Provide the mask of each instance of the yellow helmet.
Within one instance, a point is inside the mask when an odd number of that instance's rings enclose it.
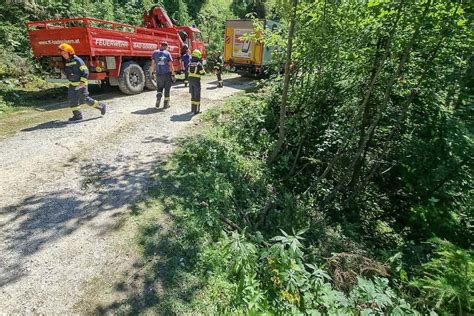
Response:
[[[193,57],[195,57],[200,59],[202,58],[202,54],[198,49],[194,49],[191,55]]]
[[[58,50],[64,51],[72,55],[76,54],[75,53],[74,48],[70,45],[66,43],[61,43],[63,44],[60,44],[58,48],[60,49]]]

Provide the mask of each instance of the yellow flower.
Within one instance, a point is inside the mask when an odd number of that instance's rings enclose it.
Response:
[[[281,283],[280,278],[279,280],[278,276],[275,276],[271,277],[271,279],[273,283],[275,286],[279,286]]]
[[[300,295],[297,293],[293,294],[289,292],[286,290],[282,290],[280,293],[282,297],[288,301],[289,303],[294,304],[299,304],[300,300]]]

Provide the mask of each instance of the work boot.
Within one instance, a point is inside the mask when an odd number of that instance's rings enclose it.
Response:
[[[164,108],[169,108],[170,107],[169,100],[165,100],[164,103]]]
[[[197,114],[196,113],[197,106],[194,104],[192,104],[191,107],[191,111],[193,114]]]
[[[161,98],[157,98],[155,105],[156,108],[159,108],[161,100]]]
[[[78,110],[74,110],[73,113],[73,117],[69,118],[68,120],[71,122],[78,121],[83,119],[82,113]]]
[[[101,115],[105,115],[106,113],[106,104],[104,103],[99,103],[98,107],[96,107],[100,110],[101,114]]]
[[[199,114],[200,112],[200,104],[198,104],[197,103],[196,108],[195,114]]]

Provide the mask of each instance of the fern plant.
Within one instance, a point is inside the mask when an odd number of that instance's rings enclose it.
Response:
[[[435,246],[434,257],[428,262],[422,265],[421,270],[421,276],[410,283],[421,292],[421,303],[429,306],[437,312],[462,315],[471,315],[474,311],[474,265],[473,254],[467,250],[460,248],[447,241],[436,238],[429,241]]]

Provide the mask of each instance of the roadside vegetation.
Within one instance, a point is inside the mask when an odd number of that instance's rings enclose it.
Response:
[[[146,284],[161,284],[163,290],[151,292],[150,287],[118,305],[119,312],[136,312],[150,309],[177,314],[197,312],[209,314],[318,314],[408,315],[413,314],[470,315],[474,314],[473,192],[474,45],[473,8],[471,2],[440,0],[299,1],[251,2],[211,0],[197,7],[197,2],[177,2],[168,13],[180,22],[200,21],[205,35],[214,41],[212,49],[220,49],[224,20],[254,11],[258,16],[279,17],[283,27],[278,33],[258,34],[262,41],[288,48],[278,50],[275,58],[283,64],[287,53],[293,53],[286,83],[283,76],[275,75],[261,82],[259,90],[228,101],[226,105],[203,114],[204,129],[182,143],[168,164],[156,166],[160,186],[151,190],[152,200],[133,212],[142,223],[137,242],[147,263]],[[114,15],[106,18],[125,19],[120,13],[129,3],[116,9],[96,11]],[[171,219],[166,230],[156,219],[164,213]],[[293,45],[286,46],[287,37],[294,25]],[[214,7],[221,4],[225,19]],[[215,16],[218,27],[205,18]],[[146,221],[138,217],[147,212]]]
[[[473,265],[472,248],[444,235],[434,229],[419,239],[404,232],[418,226],[413,215],[405,220],[412,224],[396,231],[390,226],[401,225],[393,220],[346,219],[334,209],[324,211],[315,207],[316,199],[296,191],[295,183],[313,175],[303,174],[293,181],[281,176],[281,171],[265,161],[271,138],[268,130],[276,86],[230,100],[224,107],[203,114],[204,128],[199,134],[184,141],[167,165],[158,167],[157,176],[161,185],[150,192],[153,197],[142,211],[156,210],[155,216],[143,221],[137,241],[147,262],[153,262],[147,269],[149,282],[160,282],[165,290],[161,293],[143,294],[142,298],[123,302],[119,309],[123,311],[138,311],[148,308],[181,314],[194,312],[240,314],[260,312],[304,314],[378,314],[387,313],[395,315],[425,314],[431,311],[443,314],[468,314],[472,311]],[[379,200],[380,196],[368,198],[359,207],[370,213]],[[173,219],[165,234],[158,219],[164,212]],[[468,238],[465,228],[454,225],[450,227],[453,236],[461,234]]]

